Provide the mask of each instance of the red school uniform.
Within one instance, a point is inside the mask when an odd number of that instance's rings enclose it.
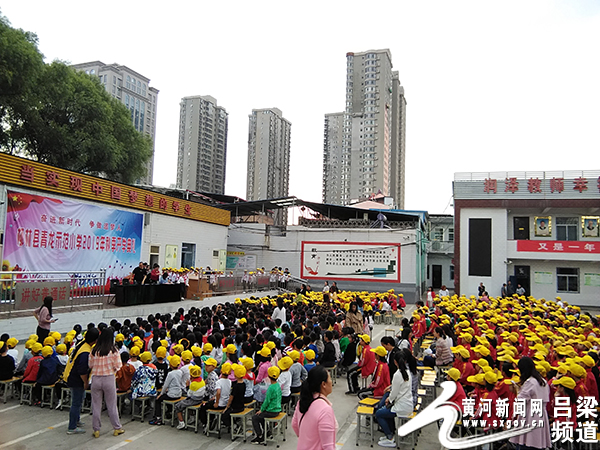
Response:
[[[387,363],[379,361],[375,370],[375,374],[373,382],[370,384],[373,389],[373,395],[378,398],[383,397],[385,389],[391,384],[390,380],[389,367]]]

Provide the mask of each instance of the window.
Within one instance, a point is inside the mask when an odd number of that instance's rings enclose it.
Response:
[[[448,230],[448,241],[450,242],[454,242],[454,228],[452,227],[451,226]],[[452,272],[453,270],[453,265],[452,267]]]
[[[444,241],[443,240],[444,231],[443,228],[434,228],[432,231],[432,240]]]
[[[563,241],[576,241],[578,236],[579,217],[556,217],[556,239]]]
[[[454,270],[454,265],[451,265],[449,266],[450,270],[450,279],[453,280],[455,279]]]
[[[557,292],[562,292],[579,293],[579,268],[557,268]]]

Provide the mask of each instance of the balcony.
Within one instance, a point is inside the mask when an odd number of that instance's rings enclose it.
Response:
[[[429,242],[428,249],[428,253],[454,254],[454,241],[448,241],[434,240]]]

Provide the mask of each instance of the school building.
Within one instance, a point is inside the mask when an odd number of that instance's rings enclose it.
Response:
[[[476,295],[479,284],[483,282],[490,296],[499,296],[502,284],[510,282],[515,289],[519,283],[529,295],[539,298],[554,299],[558,296],[569,303],[584,306],[597,306],[600,294],[600,171],[517,172],[456,173],[454,179],[455,240],[458,244],[454,250],[455,292],[466,295]]]

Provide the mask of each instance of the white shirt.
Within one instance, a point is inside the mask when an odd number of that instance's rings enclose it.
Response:
[[[132,365],[135,369],[136,370],[144,364],[142,362],[138,360],[136,361],[130,361],[132,360],[128,361],[128,364]]]
[[[277,380],[281,387],[282,393],[282,397],[287,397],[291,395],[291,386],[292,376],[288,369],[287,371],[282,372]]]
[[[440,297],[449,296],[449,290],[447,289],[445,290],[441,290],[439,291],[439,295]]]
[[[280,308],[276,307],[273,312],[272,316],[272,320],[274,321],[278,318],[282,320],[282,324],[286,322],[286,311],[285,307]]]
[[[18,363],[18,357],[19,353],[17,349],[15,348],[11,349],[10,348],[7,352],[8,355],[12,357],[15,363],[15,367]]]
[[[394,375],[392,381],[392,386],[389,398],[390,403],[392,403],[391,411],[395,413],[399,417],[408,417],[413,411],[412,384],[411,378],[412,374],[407,370],[409,378],[407,381],[404,381],[400,370],[397,370]]]
[[[329,292],[330,287],[327,285],[326,284],[323,288],[322,292],[327,293]]]
[[[229,399],[231,391],[231,380],[224,378],[220,378],[217,382],[217,390],[221,390],[218,406],[223,407],[227,406]]]

